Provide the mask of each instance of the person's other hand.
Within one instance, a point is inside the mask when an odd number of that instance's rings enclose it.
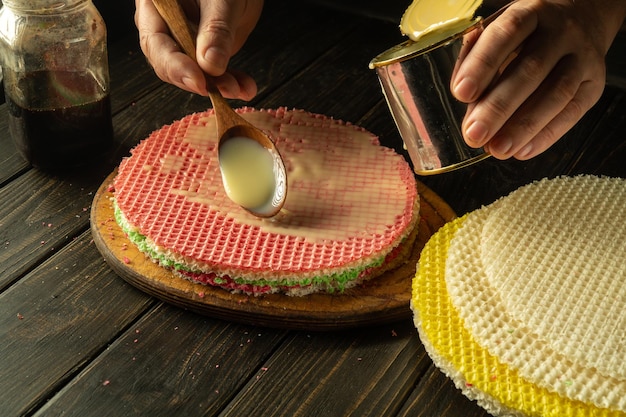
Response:
[[[187,15],[198,30],[196,53],[197,64],[182,51],[171,36],[167,27],[154,6],[151,0],[135,0],[135,23],[139,32],[140,47],[160,79],[191,92],[208,95],[204,73],[213,77],[216,85],[225,97],[246,100],[250,100],[256,95],[257,85],[253,78],[242,72],[228,68],[229,60],[243,45],[254,28],[262,12],[263,0],[194,0],[182,2]]]
[[[473,147],[483,147],[499,160],[514,157],[521,160],[529,159],[546,150],[568,131],[599,99],[604,89],[606,77],[605,56],[626,15],[626,0],[518,0],[512,4],[477,36],[465,40],[467,50],[462,53],[451,81],[451,91],[461,101],[470,103],[462,127],[466,142]]]

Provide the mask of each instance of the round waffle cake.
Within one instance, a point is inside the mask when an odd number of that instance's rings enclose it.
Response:
[[[473,398],[494,415],[551,416],[626,416],[626,379],[622,373],[626,347],[623,341],[626,330],[626,270],[623,261],[626,257],[626,224],[622,213],[626,203],[626,179],[579,176],[543,180],[521,188],[510,195],[444,226],[427,244],[421,255],[411,302],[420,336],[434,361],[468,397]]]
[[[114,181],[114,203],[116,220],[132,242],[155,261],[184,278],[233,291],[254,294],[282,292],[292,295],[302,295],[317,291],[340,291],[377,276],[403,262],[416,235],[416,224],[419,217],[419,199],[414,175],[405,159],[391,149],[379,145],[377,137],[362,128],[324,116],[297,110],[258,110],[244,108],[236,110],[249,122],[269,133],[283,157],[288,176],[288,190],[285,205],[278,215],[269,219],[255,217],[229,200],[224,191],[218,163],[215,118],[212,110],[193,114],[155,131],[132,150],[131,156],[123,160]]]

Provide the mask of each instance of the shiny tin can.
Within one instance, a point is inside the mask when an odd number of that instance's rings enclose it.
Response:
[[[464,38],[472,31],[482,31],[484,25],[482,18],[476,18],[452,33],[450,31],[434,33],[416,42],[408,40],[391,48],[374,58],[369,64],[370,68],[375,69],[388,105],[412,162],[416,173],[420,175],[432,175],[461,168],[484,159],[490,155],[481,148],[472,148],[465,143],[461,130],[461,125],[467,110],[467,104],[460,102],[451,94],[450,87],[451,78],[457,61],[462,52]]]

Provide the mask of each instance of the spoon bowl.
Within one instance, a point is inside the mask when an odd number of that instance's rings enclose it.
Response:
[[[271,138],[264,132],[247,121],[231,108],[211,79],[207,74],[206,84],[209,97],[212,103],[217,123],[218,151],[218,158],[223,181],[228,197],[243,208],[252,214],[259,217],[274,217],[282,208],[286,199],[287,183],[286,170],[282,159]],[[243,200],[237,197],[249,190],[256,191],[255,187],[267,185],[263,184],[241,183],[244,177],[240,169],[230,169],[224,164],[231,164],[222,158],[225,143],[234,138],[244,138],[257,143],[268,152],[272,160],[271,167],[273,179],[273,191],[268,198],[258,199],[241,204]],[[161,17],[165,20],[172,35],[185,53],[196,62],[195,37],[178,0],[152,0]],[[232,184],[239,184],[236,189]],[[262,174],[257,178],[263,178]],[[253,169],[248,166],[247,170]]]

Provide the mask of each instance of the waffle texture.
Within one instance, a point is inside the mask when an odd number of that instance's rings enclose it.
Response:
[[[373,276],[389,258],[397,262],[406,251],[394,250],[408,244],[419,215],[419,204],[414,175],[404,158],[388,148],[380,146],[377,137],[362,128],[324,116],[285,108],[262,110],[243,108],[237,111],[247,120],[269,133],[283,157],[288,175],[288,194],[283,210],[272,219],[257,218],[230,201],[224,192],[218,163],[215,118],[212,110],[190,115],[156,131],[132,150],[130,157],[122,161],[114,182],[116,217],[133,242],[160,263],[187,278],[236,291],[251,292],[290,292],[300,294],[321,290],[344,289]]]
[[[623,232],[619,207],[626,207],[626,182],[619,179],[579,176],[543,180],[529,185],[494,203],[447,224],[429,240],[421,255],[413,287],[411,305],[420,337],[433,360],[455,383],[458,388],[494,415],[549,416],[624,416],[624,381],[619,374],[619,365],[611,372],[602,371],[625,358],[616,339],[626,327],[619,314],[612,317],[614,298],[620,298],[626,284],[622,268],[597,261],[606,259],[605,252],[623,261],[626,253],[614,239]],[[583,323],[573,331],[572,337],[581,332],[604,341],[610,346],[612,354],[594,346],[595,340],[580,340],[581,345],[592,350],[583,353],[552,341],[558,327],[567,327],[569,322],[553,314],[544,313],[543,320],[533,321],[532,314],[523,312],[554,308],[565,312],[572,319]],[[508,286],[502,285],[500,273],[510,269],[516,271],[515,277],[506,273]],[[586,246],[591,253],[583,257],[571,247]],[[551,247],[570,252],[569,256],[557,257]],[[545,290],[533,281],[549,282],[549,289]],[[532,238],[548,248],[537,249],[531,242]],[[608,301],[602,302],[594,299],[598,293]],[[593,268],[581,268],[580,263],[591,263]],[[598,239],[581,239],[598,233]],[[610,286],[612,294],[606,293],[605,286]],[[612,323],[607,328],[603,316]],[[579,265],[572,272],[570,263]],[[580,224],[589,221],[593,228]],[[553,291],[548,300],[545,291]],[[585,245],[591,240],[596,247]]]
[[[610,377],[626,380],[626,234],[626,180],[618,178],[601,178],[589,176],[580,176],[545,180],[521,188],[503,201],[501,207],[488,218],[482,232],[481,258],[491,285],[501,294],[503,304],[513,317],[536,331],[551,348],[590,368]],[[504,255],[514,253],[513,257]]]

